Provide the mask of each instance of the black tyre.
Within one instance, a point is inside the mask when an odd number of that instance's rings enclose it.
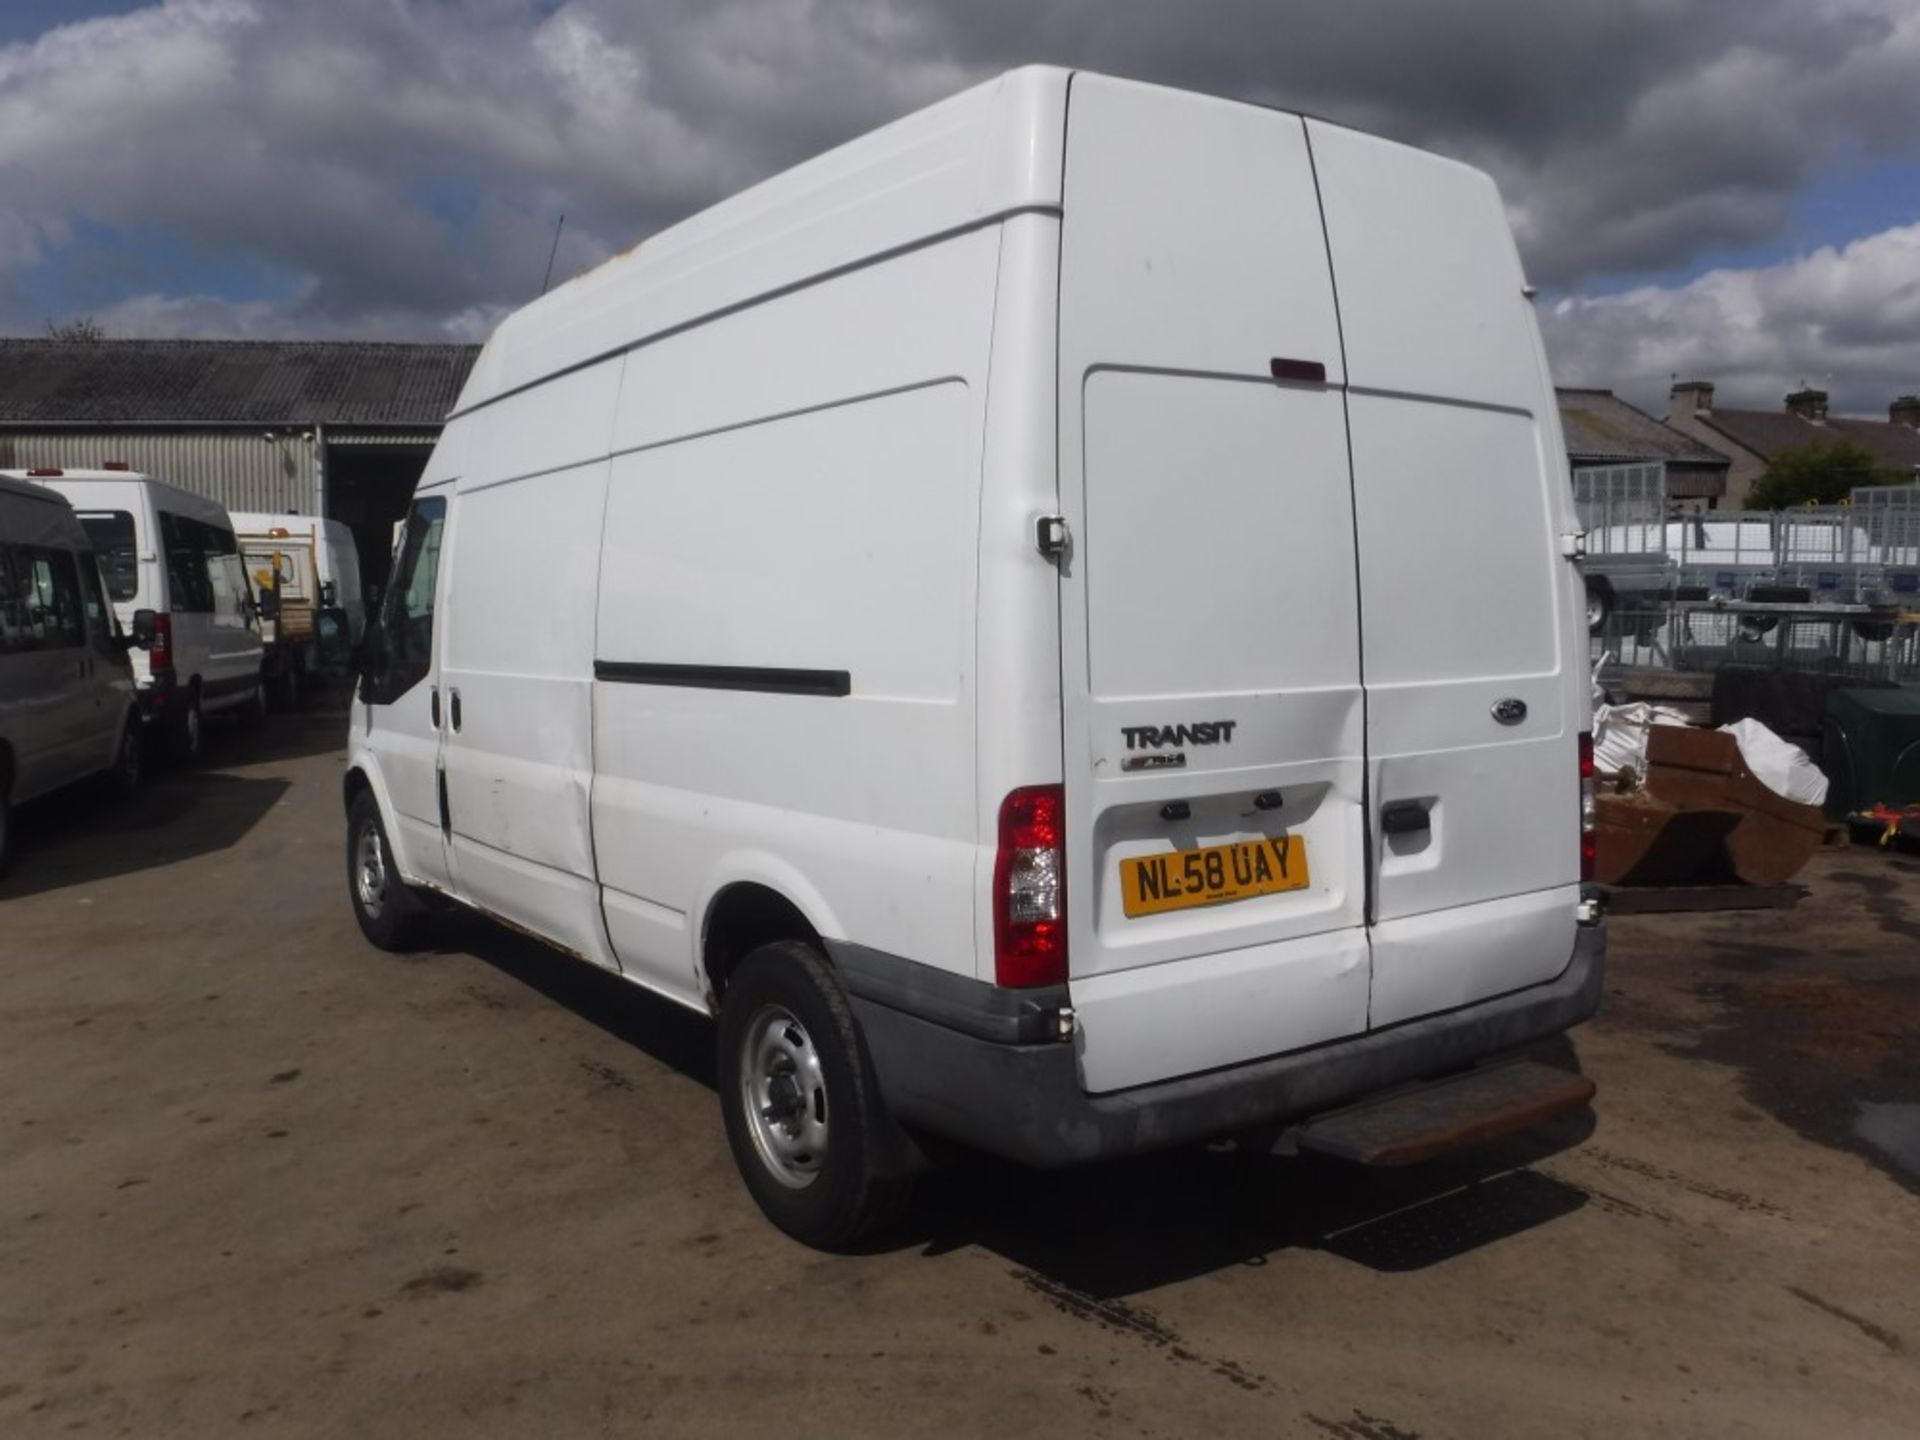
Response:
[[[719,1024],[719,1090],[730,1149],[747,1187],[769,1221],[800,1242],[825,1249],[847,1245],[896,1218],[910,1196],[911,1178],[901,1163],[901,1140],[882,1102],[869,1058],[847,1001],[824,957],[809,944],[785,940],[761,947],[744,957],[725,993]]]
[[[6,874],[10,855],[13,824],[10,795],[10,777],[0,765],[0,878]]]
[[[254,729],[262,727],[267,722],[269,708],[266,682],[264,678],[256,679],[254,690],[237,712],[239,722],[243,728]]]
[[[1598,634],[1604,630],[1614,605],[1614,595],[1611,587],[1605,580],[1590,578],[1585,581],[1586,615],[1589,634]]]
[[[421,895],[403,881],[393,861],[391,847],[372,792],[363,790],[355,797],[348,810],[346,858],[348,888],[356,919],[365,937],[379,949],[401,953],[416,948],[426,932],[430,913]]]
[[[125,717],[114,762],[104,778],[108,792],[119,798],[131,797],[139,788],[144,774],[145,746],[144,727],[138,712],[130,710]]]
[[[198,687],[196,685],[183,693],[176,718],[171,722],[170,747],[174,759],[181,762],[190,762],[199,758],[203,748],[203,718]]]

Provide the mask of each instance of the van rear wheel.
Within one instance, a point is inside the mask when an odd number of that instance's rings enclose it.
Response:
[[[844,994],[822,954],[806,943],[784,940],[755,949],[743,959],[726,991],[719,1024],[719,1086],[729,1147],[749,1191],[769,1220],[800,1242],[825,1249],[849,1244],[896,1218],[910,1195],[911,1179],[900,1162],[900,1140],[881,1100],[872,1066]]]
[[[394,863],[391,849],[373,792],[363,789],[352,801],[348,814],[346,857],[348,887],[355,915],[363,934],[375,947],[392,952],[404,952],[416,948],[427,927],[429,913],[424,899],[402,879]]]
[[[175,759],[181,762],[191,762],[200,756],[203,743],[203,721],[197,685],[185,692],[170,736],[172,753]]]
[[[114,763],[107,773],[107,784],[113,794],[122,797],[130,796],[138,790],[143,776],[145,739],[142,720],[137,712],[130,710],[125,718]]]

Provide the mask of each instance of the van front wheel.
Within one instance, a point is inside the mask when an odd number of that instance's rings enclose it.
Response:
[[[429,917],[425,902],[399,875],[373,793],[364,789],[352,801],[348,814],[346,854],[348,888],[357,921],[365,937],[379,949],[401,953],[416,947]]]
[[[786,940],[761,947],[743,958],[726,991],[719,1023],[719,1086],[729,1146],[746,1185],[763,1212],[780,1229],[805,1244],[823,1248],[844,1246],[891,1221],[905,1205],[911,1181],[897,1162],[899,1144],[850,1008],[824,957],[808,944]]]

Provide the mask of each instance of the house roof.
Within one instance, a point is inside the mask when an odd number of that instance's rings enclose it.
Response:
[[[1574,461],[1611,461],[1662,460],[1672,464],[1727,467],[1728,457],[1680,431],[1665,424],[1614,395],[1610,390],[1561,388],[1556,390],[1567,452]]]
[[[438,426],[452,406],[479,351],[476,346],[369,342],[154,340],[59,341],[43,339],[0,339],[0,425],[15,427],[70,424]]]
[[[1716,408],[1697,417],[1710,428],[1767,460],[1785,448],[1841,439],[1855,440],[1871,451],[1882,464],[1906,472],[1920,466],[1920,431],[1886,421],[1830,417],[1823,425],[1785,411],[1730,410]]]

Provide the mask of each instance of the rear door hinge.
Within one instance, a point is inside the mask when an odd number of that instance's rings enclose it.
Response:
[[[1035,547],[1042,556],[1050,561],[1058,563],[1068,550],[1070,543],[1070,535],[1065,517],[1057,514],[1037,516],[1035,523]]]
[[[1564,532],[1560,538],[1560,550],[1563,557],[1572,560],[1581,560],[1587,557],[1587,532],[1583,531]]]

